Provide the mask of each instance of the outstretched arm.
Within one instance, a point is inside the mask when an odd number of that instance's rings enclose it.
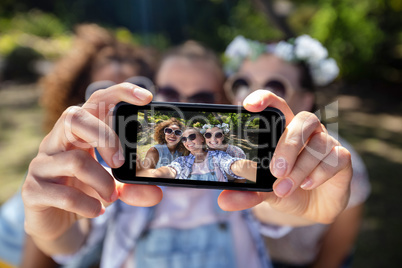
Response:
[[[161,178],[174,179],[176,176],[176,170],[172,168],[165,166],[164,166],[157,169],[145,169],[137,170],[137,176],[144,177]]]
[[[346,258],[351,254],[352,249],[359,231],[362,216],[363,204],[344,210],[331,226],[325,236],[324,235],[322,246],[315,262],[312,267],[316,268],[321,267],[341,267]]]

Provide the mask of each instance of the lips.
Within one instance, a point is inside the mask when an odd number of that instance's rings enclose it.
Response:
[[[215,142],[208,142],[208,145],[211,147],[216,147],[220,145],[219,143]]]
[[[197,144],[195,143],[189,143],[191,144],[187,143],[185,146],[189,151],[196,150],[199,148]]]

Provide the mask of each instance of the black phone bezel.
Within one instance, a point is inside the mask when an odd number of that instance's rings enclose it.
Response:
[[[225,189],[251,191],[272,191],[272,186],[276,179],[271,173],[269,169],[269,162],[263,165],[257,162],[257,179],[256,183],[213,182],[205,181],[187,180],[183,180],[160,178],[140,177],[132,176],[133,169],[135,173],[135,159],[124,163],[120,168],[112,168],[112,173],[117,180],[124,183],[154,185],[166,186],[185,187],[215,189]],[[119,102],[116,106],[113,112],[113,128],[120,138],[120,123],[116,118],[122,115],[126,117],[138,113],[138,110],[150,109],[161,110],[166,110],[167,105],[177,107],[182,111],[187,112],[193,112],[209,110],[212,112],[236,112],[240,111],[252,114],[257,114],[274,115],[279,126],[276,127],[276,138],[275,142],[277,143],[285,127],[285,118],[282,112],[278,109],[269,107],[261,112],[257,113],[250,112],[240,106],[233,105],[186,103],[162,102],[152,102],[144,106],[137,106],[124,102]],[[276,147],[270,146],[264,149],[258,149],[258,159],[263,159],[264,156],[270,155],[272,156]],[[129,159],[131,154],[136,152],[136,148],[123,148],[125,159]],[[137,123],[134,125],[124,128],[125,136],[127,132],[135,132],[134,137],[137,137]],[[258,137],[259,145],[268,140],[271,136],[260,132]],[[134,167],[130,170],[130,162]]]

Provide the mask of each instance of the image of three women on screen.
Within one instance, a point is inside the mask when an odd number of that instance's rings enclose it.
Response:
[[[204,124],[202,128],[186,127],[176,118],[171,118],[156,125],[154,133],[154,139],[157,143],[148,150],[144,158],[137,161],[137,176],[148,177],[156,177],[187,180],[212,181],[219,182],[256,182],[256,162],[246,159],[246,155],[240,147],[228,143],[229,125],[224,123],[216,125]]]

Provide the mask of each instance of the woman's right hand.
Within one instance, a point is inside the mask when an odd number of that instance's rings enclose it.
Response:
[[[162,198],[162,191],[157,186],[118,184],[113,177],[94,159],[94,148],[96,147],[102,157],[110,167],[117,168],[124,163],[120,142],[116,134],[108,124],[111,115],[109,111],[119,102],[123,101],[137,105],[146,105],[152,100],[152,93],[127,82],[94,93],[88,101],[81,107],[70,107],[61,116],[50,133],[46,136],[40,145],[38,154],[30,164],[26,180],[23,186],[22,193],[25,209],[25,230],[46,253],[55,254],[63,248],[69,252],[68,245],[62,245],[58,248],[58,244],[75,239],[64,237],[73,232],[74,227],[78,228],[76,223],[79,218],[94,218],[104,213],[105,209],[104,205],[115,201],[119,198],[130,205],[139,206],[151,206],[157,204]],[[70,250],[77,247],[77,245],[71,245]]]

